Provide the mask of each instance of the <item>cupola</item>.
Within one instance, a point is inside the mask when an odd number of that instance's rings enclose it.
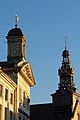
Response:
[[[70,56],[70,52],[66,49],[66,46],[65,49],[62,53],[62,56],[66,58],[66,57]]]
[[[16,36],[23,36],[23,34],[20,28],[15,28],[11,29],[8,33],[7,37]]]
[[[16,17],[16,23],[15,28],[10,29],[8,33],[6,39],[7,37],[8,48],[8,52],[7,61],[10,62],[16,63],[23,60],[26,60],[26,39],[24,35],[23,34],[22,30],[16,26],[18,26],[17,23],[18,25],[17,21],[18,23],[17,19],[17,15]]]

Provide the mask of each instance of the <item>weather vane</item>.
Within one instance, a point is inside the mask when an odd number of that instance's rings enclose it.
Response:
[[[65,50],[67,46],[67,38],[69,37],[65,36],[65,42],[64,40],[65,44]]]
[[[17,14],[15,17],[16,24],[15,25],[16,29],[18,25],[18,23],[19,18]]]

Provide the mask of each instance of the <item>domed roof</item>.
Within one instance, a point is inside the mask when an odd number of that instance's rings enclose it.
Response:
[[[66,47],[62,54],[63,57],[67,57],[70,56],[70,53],[67,49],[66,51]]]
[[[9,31],[7,36],[9,37],[10,36],[23,36],[23,34],[20,28],[14,28]]]

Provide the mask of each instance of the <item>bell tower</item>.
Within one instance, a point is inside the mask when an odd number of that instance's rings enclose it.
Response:
[[[80,104],[79,106],[80,100],[80,96],[78,92],[77,88],[75,88],[73,77],[74,75],[74,69],[75,68],[71,67],[70,60],[70,53],[66,48],[66,46],[62,53],[62,64],[60,68],[58,70],[59,80],[59,84],[58,84],[59,86],[58,91],[57,89],[55,93],[51,95],[52,97],[53,106],[53,110],[55,118],[55,120],[79,120],[80,118]]]
[[[62,53],[62,58],[63,56],[62,60],[62,64],[61,68],[58,69],[58,74],[60,77],[59,89],[68,89],[70,91],[74,91],[74,89],[75,91],[73,78],[74,74],[74,69],[75,68],[71,67],[70,62],[70,53],[66,48],[65,46],[65,49]]]
[[[11,29],[8,33],[6,39],[7,37],[8,48],[8,52],[7,61],[13,63],[18,63],[18,62],[23,60],[24,62],[26,59],[26,39],[22,32],[20,28],[17,27],[18,17],[17,15],[16,17],[16,23],[15,28]]]

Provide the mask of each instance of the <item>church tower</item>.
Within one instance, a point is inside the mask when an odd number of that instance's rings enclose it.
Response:
[[[58,73],[60,77],[59,89],[66,89],[70,91],[74,91],[75,93],[76,88],[74,86],[73,75],[74,77],[74,69],[75,68],[71,67],[70,62],[70,53],[66,48],[65,46],[65,49],[62,54],[63,60],[62,59],[62,64],[61,68],[58,69]]]
[[[52,93],[53,109],[55,120],[80,120],[80,95],[78,93],[77,88],[75,88],[73,77],[74,75],[74,70],[73,65],[71,68],[70,59],[70,53],[66,48],[66,46],[62,53],[62,65],[58,70],[58,74],[60,79],[59,83],[59,87],[53,95]]]
[[[59,80],[58,88],[55,93],[51,94],[52,98],[52,103],[31,105],[31,120],[35,120],[33,119],[40,120],[80,120],[80,94],[78,92],[77,88],[75,87],[74,80],[74,68],[75,67],[71,66],[70,59],[70,54],[69,50],[65,47],[65,48],[62,53],[62,62],[61,66],[58,70]]]
[[[11,62],[17,63],[22,60],[25,61],[26,59],[26,52],[25,54],[26,50],[26,39],[22,32],[20,28],[17,27],[17,23],[16,22],[15,28],[11,29],[8,33],[7,37],[5,38],[7,38],[8,48],[8,52],[7,61],[13,63]]]

